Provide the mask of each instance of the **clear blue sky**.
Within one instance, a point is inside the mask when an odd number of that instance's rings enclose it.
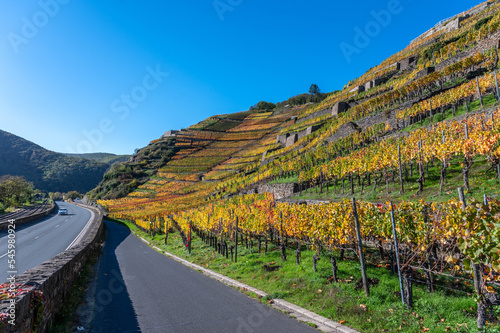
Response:
[[[440,21],[472,7],[480,2],[464,0],[400,0],[397,13],[370,38],[370,43],[362,48],[347,61],[340,48],[341,43],[354,44],[355,28],[365,29],[374,20],[371,11],[380,12],[399,1],[344,1],[194,0],[190,1],[154,0],[47,0],[35,1],[3,0],[0,6],[0,129],[19,135],[48,149],[60,152],[93,152],[130,153],[162,135],[167,130],[187,127],[212,115],[242,111],[261,100],[277,102],[307,91],[313,82],[324,92],[340,89],[349,81],[408,45],[410,41]]]

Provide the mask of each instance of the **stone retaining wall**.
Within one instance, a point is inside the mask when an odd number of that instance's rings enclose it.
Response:
[[[260,194],[265,193],[270,193],[274,194],[276,200],[284,198],[289,197],[298,191],[298,185],[294,183],[289,183],[287,184],[268,184],[262,185],[257,188],[257,192]]]
[[[16,298],[14,325],[9,324],[9,316],[0,323],[0,332],[10,333],[47,332],[57,313],[61,308],[64,299],[81,273],[82,268],[90,257],[97,254],[101,247],[100,240],[104,229],[102,210],[93,207],[85,206],[94,211],[94,220],[86,238],[77,245],[30,270],[16,277],[16,282],[24,286],[31,286],[43,293],[43,301],[39,302],[35,293],[31,291]],[[9,313],[10,300],[2,300],[0,304],[0,314]]]

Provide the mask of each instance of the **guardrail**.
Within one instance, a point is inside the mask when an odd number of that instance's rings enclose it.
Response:
[[[83,240],[64,252],[28,271],[16,277],[14,287],[17,294],[13,301],[9,298],[0,300],[0,332],[10,333],[47,332],[56,314],[61,308],[63,299],[80,275],[81,269],[92,255],[96,255],[101,249],[101,238],[104,228],[102,209],[78,204],[95,212],[92,226]]]
[[[16,214],[8,214],[1,216],[0,223],[0,231],[6,230],[10,224],[9,220],[14,220],[14,223],[17,227],[36,220],[48,215],[53,211],[55,207],[55,203],[52,202],[49,207],[47,202],[33,209],[26,210],[20,213]]]

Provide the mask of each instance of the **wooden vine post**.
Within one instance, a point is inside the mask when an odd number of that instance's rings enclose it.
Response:
[[[404,193],[404,185],[403,178],[402,167],[402,163],[401,152],[400,145],[398,145],[398,157],[399,169],[400,187],[400,194]]]
[[[279,215],[280,219],[280,242],[281,240],[280,244],[281,256],[284,261],[288,260],[287,259],[286,255],[286,251],[284,239],[283,220],[282,213],[281,210]]]
[[[392,202],[390,202],[391,208],[391,218],[393,233],[394,242],[394,246],[396,258],[398,274],[400,287],[401,296],[402,304],[405,305],[404,290],[402,277],[400,267],[399,252],[399,248],[397,236],[395,219],[394,214],[394,207]]]
[[[424,176],[424,171],[422,157],[421,150],[422,146],[422,142],[421,139],[418,143],[418,147],[419,161],[418,165],[419,171],[419,177],[417,181],[419,186],[419,191],[418,189],[417,194],[421,194],[423,191],[423,187],[425,179]]]
[[[476,77],[476,82],[478,93],[478,95],[480,100],[481,106],[481,108],[484,108],[483,100],[480,88],[478,77]]]
[[[432,248],[434,245],[433,243],[432,246],[428,246],[426,253],[426,259],[424,263],[424,268],[426,269],[424,273],[426,278],[426,283],[428,292],[434,292],[434,276],[432,272],[433,262],[434,262],[432,256]],[[423,213],[424,223],[430,230],[430,227],[428,215],[427,206],[423,205]]]
[[[238,248],[238,216],[236,216],[235,225],[235,246],[234,261],[237,262]]]
[[[477,311],[477,325],[479,329],[483,328],[486,322],[486,313],[487,305],[484,298],[483,291],[482,266],[481,264],[477,264],[473,262],[472,265],[474,281],[474,287],[479,299]],[[466,201],[463,189],[461,186],[458,190],[459,198],[462,203],[462,209],[465,211],[467,207]],[[466,233],[468,238],[470,238],[470,230],[467,228]]]
[[[440,179],[440,193],[444,192],[443,191],[444,186],[446,177],[446,168],[447,170],[446,161],[446,156],[443,156],[442,164],[441,168]],[[444,129],[442,132],[442,144],[444,145],[446,141]]]
[[[366,273],[366,269],[364,257],[362,240],[361,236],[359,220],[356,206],[356,202],[355,198],[352,198],[352,205],[354,218],[355,222],[356,232],[358,244],[359,258],[361,266],[362,280],[365,293],[368,298],[369,295],[369,288],[368,281]]]
[[[192,245],[191,247],[192,237],[191,233],[192,225],[191,221],[188,217],[189,224],[188,239],[188,253],[191,254],[191,253]]]
[[[496,91],[495,89],[496,95],[497,102],[498,101],[500,101],[500,95],[498,83],[497,74],[496,68],[494,71],[495,81],[495,85]]]

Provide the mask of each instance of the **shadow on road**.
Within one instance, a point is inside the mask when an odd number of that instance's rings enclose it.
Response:
[[[116,252],[120,245],[130,234],[130,230],[116,223],[105,221],[107,231],[106,240],[100,264],[94,302],[93,318],[91,326],[91,332],[96,333],[107,332],[105,333],[121,332],[141,332],[135,311],[124,281],[124,276],[117,259]]]

